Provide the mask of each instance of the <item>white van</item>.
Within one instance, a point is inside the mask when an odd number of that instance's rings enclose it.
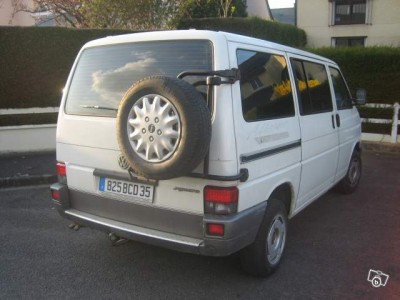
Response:
[[[57,131],[57,153],[59,182],[51,186],[52,197],[61,215],[75,222],[76,227],[87,226],[108,232],[115,239],[124,238],[191,253],[214,256],[225,256],[240,250],[244,271],[257,276],[267,276],[276,269],[283,255],[287,234],[288,220],[335,185],[346,193],[354,192],[359,182],[361,174],[360,117],[354,105],[365,103],[365,95],[354,101],[339,68],[332,60],[303,51],[262,40],[223,32],[189,30],[140,33],[109,37],[89,42],[80,51],[68,79],[60,108]]]

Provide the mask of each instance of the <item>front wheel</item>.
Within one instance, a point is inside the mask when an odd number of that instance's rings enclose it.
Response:
[[[349,194],[354,192],[358,186],[361,176],[362,167],[361,156],[359,151],[354,151],[351,158],[347,172],[344,178],[339,182],[338,187],[339,191],[345,194]]]
[[[254,243],[242,250],[241,255],[241,261],[243,269],[249,274],[260,277],[266,277],[273,273],[278,267],[283,255],[285,247],[287,234],[287,213],[285,207],[282,202],[276,199],[269,199],[265,215]]]

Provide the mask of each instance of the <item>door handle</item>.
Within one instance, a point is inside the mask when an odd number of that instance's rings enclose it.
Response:
[[[336,121],[337,127],[340,127],[340,115],[338,114],[336,114]]]
[[[334,115],[331,115],[332,125],[333,129],[335,129],[335,124]]]

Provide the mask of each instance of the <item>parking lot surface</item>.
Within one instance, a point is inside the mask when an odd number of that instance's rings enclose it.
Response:
[[[268,279],[261,279],[248,276],[241,271],[238,255],[221,258],[204,257],[176,252],[134,242],[130,242],[116,247],[112,246],[105,233],[83,228],[77,232],[68,228],[68,221],[60,217],[52,207],[48,186],[0,189],[0,299],[79,298],[85,297],[103,299],[165,299],[400,299],[400,154],[365,152],[363,156],[363,175],[359,189],[353,195],[342,195],[332,191],[322,197],[290,221],[287,248],[280,269]],[[367,279],[370,269],[380,271],[389,276],[386,286],[375,288]]]

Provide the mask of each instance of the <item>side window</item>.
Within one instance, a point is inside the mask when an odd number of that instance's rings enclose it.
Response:
[[[253,121],[273,119],[294,116],[294,106],[291,86],[286,61],[283,56],[247,50],[237,50],[237,56],[238,64],[241,74],[241,81],[240,79],[241,91],[242,108],[244,119],[249,122]]]
[[[301,115],[307,115],[333,111],[332,99],[326,70],[324,65],[316,63],[294,59],[291,60],[297,85],[300,110]]]
[[[346,84],[339,70],[335,68],[331,67],[329,69],[332,80],[335,96],[337,107],[338,110],[349,109],[353,108],[352,103],[352,99]]]

